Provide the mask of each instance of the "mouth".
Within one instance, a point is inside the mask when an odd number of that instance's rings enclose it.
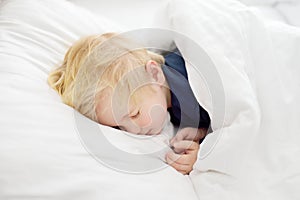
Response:
[[[144,135],[156,135],[160,134],[162,130],[156,131],[158,132],[153,132],[153,129],[151,129]]]
[[[154,135],[152,133],[152,129],[149,130],[149,131],[144,134],[146,135]]]

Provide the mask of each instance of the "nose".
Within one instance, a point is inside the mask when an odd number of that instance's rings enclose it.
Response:
[[[141,118],[133,123],[140,128],[139,133],[142,134],[153,134],[153,132],[157,132],[162,129],[162,127],[164,123],[166,115],[166,110],[160,105],[154,105],[149,108],[148,112],[144,113],[140,116]]]
[[[138,118],[127,121],[121,126],[120,125],[120,129],[136,134],[146,135],[147,134],[151,134],[151,131],[158,132],[156,131],[161,130],[164,123],[165,122],[166,112],[162,106],[160,105],[152,105],[146,112],[141,111],[139,116],[138,117]]]

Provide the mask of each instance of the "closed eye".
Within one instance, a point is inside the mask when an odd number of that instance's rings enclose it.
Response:
[[[126,131],[125,127],[121,126],[113,126],[111,127],[119,130],[123,130]]]
[[[140,113],[139,109],[138,111],[130,115],[130,119],[131,117],[133,119],[138,117]]]

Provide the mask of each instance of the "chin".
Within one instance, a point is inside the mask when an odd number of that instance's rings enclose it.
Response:
[[[157,135],[161,133],[162,131],[162,127],[161,129],[155,130],[150,134],[152,135]]]
[[[147,133],[145,134],[148,135],[156,135],[160,134],[161,130],[158,131],[154,129],[152,129]]]

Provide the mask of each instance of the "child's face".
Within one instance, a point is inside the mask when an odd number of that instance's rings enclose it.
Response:
[[[98,121],[101,124],[111,126],[118,126],[120,129],[136,134],[150,135],[159,134],[163,128],[165,121],[167,118],[167,106],[166,95],[163,87],[157,85],[153,85],[154,92],[143,94],[141,100],[135,105],[131,105],[130,100],[125,108],[119,108],[117,104],[113,103],[112,96],[112,89],[106,89],[97,99],[99,103],[97,105],[96,110]]]

